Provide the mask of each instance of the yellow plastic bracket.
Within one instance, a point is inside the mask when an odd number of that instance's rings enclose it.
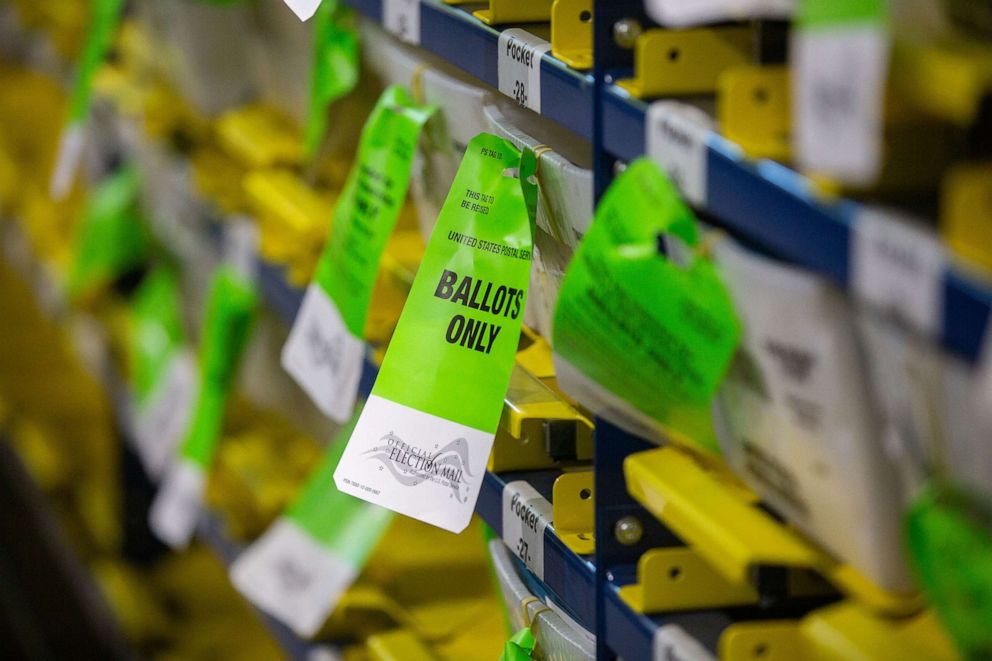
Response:
[[[992,50],[987,43],[970,40],[955,31],[953,39],[926,43],[896,42],[893,52],[892,73],[893,84],[900,97],[907,99],[919,109],[962,126],[968,126],[976,119],[983,99],[992,91]]]
[[[511,23],[546,22],[550,21],[552,0],[489,0],[487,9],[481,9],[473,12],[474,17],[489,25],[501,25]]]
[[[811,542],[764,511],[736,485],[727,481],[716,471],[706,469],[686,452],[674,447],[664,447],[629,455],[624,464],[627,487],[631,495],[697,552],[731,583],[752,584],[763,568],[774,567],[814,572],[822,576],[844,593],[854,596],[869,608],[879,612],[904,615],[918,611],[922,604],[920,596],[892,593],[877,587],[848,565],[839,563]]]
[[[686,547],[652,549],[642,555],[637,565],[637,582],[620,588],[620,597],[637,612],[649,614],[708,608],[718,608],[758,603],[759,595],[750,585],[730,582],[713,568],[693,550]]]
[[[932,611],[925,611],[912,618],[889,618],[876,616],[852,602],[848,601],[820,609],[806,616],[799,625],[805,649],[803,658],[827,661],[845,661],[849,659],[911,659],[923,661],[949,661],[958,657],[953,646]]]
[[[544,381],[555,378],[551,346],[543,338],[525,325],[522,331],[527,347],[517,352],[516,361],[535,377]]]
[[[261,168],[279,166],[295,166],[300,164],[303,155],[302,142],[299,130],[293,121],[269,106],[259,105],[249,105],[232,111],[221,117],[216,124],[216,128],[221,147],[245,168]]]
[[[819,552],[770,516],[741,498],[705,470],[687,454],[672,446],[629,455],[624,464],[628,490],[632,496],[704,557],[729,580],[736,583],[749,583],[760,566],[810,568],[822,563]]]
[[[368,658],[372,661],[434,661],[436,657],[412,631],[401,629],[369,636],[366,643]]]
[[[804,654],[804,644],[797,622],[787,621],[763,621],[735,623],[726,629],[721,636],[718,645],[720,659],[724,661],[792,661],[796,659],[808,659]]]
[[[565,402],[540,381],[517,364],[512,372],[493,451],[489,463],[489,469],[496,472],[556,467],[559,460],[579,460],[592,458],[592,429],[588,420]],[[560,452],[557,460],[553,455]]]
[[[635,47],[635,74],[633,78],[620,80],[616,83],[637,98],[660,96],[715,93],[719,75],[730,67],[746,64],[750,61],[753,32],[749,26],[729,26],[725,27],[678,30],[651,29],[638,36]]]
[[[743,65],[728,68],[719,76],[717,110],[719,122],[723,135],[741,147],[749,157],[789,160],[791,152],[791,106],[788,68],[781,66],[769,66]]]
[[[551,10],[551,33],[552,55],[573,68],[583,70],[591,68],[593,64],[593,0],[554,0]]]
[[[953,168],[945,178],[941,195],[940,230],[944,239],[954,253],[983,268],[992,270],[992,243],[989,239],[992,234],[992,164],[987,162],[980,164],[962,164]]]
[[[595,550],[594,534],[594,474],[590,469],[564,473],[557,478],[553,486],[552,501],[552,519],[555,532],[568,548],[580,555],[592,554]]]
[[[259,251],[262,257],[268,261],[289,266],[302,266],[301,262],[306,262],[312,266],[327,233],[335,198],[330,195],[320,195],[299,177],[290,171],[275,169],[253,171],[246,176],[243,184],[250,208],[256,217],[259,229]]]

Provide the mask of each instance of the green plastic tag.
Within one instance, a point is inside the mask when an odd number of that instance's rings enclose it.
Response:
[[[317,267],[315,280],[337,305],[349,332],[355,337],[362,337],[378,266],[387,242],[394,228],[405,199],[410,179],[412,163],[421,129],[435,111],[435,107],[417,107],[405,88],[390,85],[383,93],[363,131],[358,156],[335,210],[330,236]]]
[[[198,465],[205,470],[209,468],[221,429],[228,393],[238,365],[248,340],[254,311],[257,304],[257,296],[253,287],[229,267],[223,266],[215,272],[209,293],[200,346],[200,390],[192,422],[181,448],[182,457]]]
[[[355,580],[392,520],[392,512],[341,493],[332,487],[332,477],[357,420],[357,413],[331,444],[320,464],[284,515],[233,564],[231,571],[232,581],[254,604],[286,623],[302,636],[310,637],[317,632],[340,598]]]
[[[85,142],[84,129],[91,105],[94,79],[107,54],[123,11],[124,0],[95,0],[92,4],[92,19],[78,67],[70,101],[67,125],[62,134],[51,184],[51,194],[57,199],[63,198],[72,185]]]
[[[171,269],[160,267],[150,272],[136,291],[131,303],[132,323],[128,349],[131,381],[134,394],[131,431],[134,448],[149,476],[156,478],[162,475],[175,455],[176,448],[187,430],[197,390],[196,362],[185,343],[182,324],[181,299],[176,275]]]
[[[147,258],[148,238],[137,208],[137,199],[140,183],[139,174],[135,168],[125,167],[107,178],[94,190],[75,241],[75,253],[68,277],[67,287],[70,298],[77,299],[91,294],[110,284],[113,280],[141,264]]]
[[[181,312],[181,299],[175,274],[166,268],[158,268],[149,273],[136,291],[131,304],[133,319],[132,337],[129,349],[132,383],[139,399],[145,399],[163,379],[171,359],[184,342]]]
[[[832,26],[840,24],[875,23],[885,22],[887,14],[887,0],[801,0],[798,5],[795,21],[798,26],[805,29]]]
[[[921,494],[908,513],[906,530],[912,561],[921,582],[950,636],[967,657],[976,659],[992,657],[992,534],[992,503],[963,490],[942,483],[932,485]]]
[[[314,27],[315,32],[311,79],[310,102],[305,132],[305,150],[310,159],[316,158],[327,130],[327,109],[330,104],[353,90],[359,79],[359,43],[352,12],[335,0],[323,0],[317,11]]]
[[[470,520],[500,417],[517,347],[530,272],[533,206],[535,200],[533,155],[522,157],[510,142],[484,133],[471,140],[432,235],[370,397],[334,477],[340,490],[453,532],[461,532]]]
[[[330,235],[318,264],[314,282],[308,290],[283,351],[283,365],[323,412],[336,421],[344,423],[352,415],[363,365],[365,349],[363,333],[381,258],[405,200],[411,174],[412,162],[422,127],[433,113],[435,108],[415,106],[405,88],[393,85],[384,91],[363,130],[357,158],[335,209]]]
[[[559,384],[576,399],[631,431],[649,437],[668,436],[718,452],[719,448],[710,416],[710,404],[733,356],[741,331],[731,300],[711,261],[694,255],[685,267],[675,264],[660,253],[668,237],[675,237],[691,250],[700,247],[695,220],[659,167],[645,158],[632,163],[607,192],[564,277],[555,314],[553,339]]]
[[[528,627],[524,627],[512,636],[506,643],[501,657],[501,661],[528,661],[533,658],[533,653],[536,642],[532,630]]]

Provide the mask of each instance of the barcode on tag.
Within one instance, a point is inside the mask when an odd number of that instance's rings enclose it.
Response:
[[[552,505],[528,483],[524,481],[513,481],[505,486],[502,497],[502,537],[505,544],[540,580],[544,581],[544,532],[551,522],[552,512]]]
[[[420,45],[420,0],[382,0],[382,19],[384,28],[402,41],[415,45]]]
[[[943,289],[944,255],[942,247],[935,237],[878,209],[866,208],[857,217],[854,227],[851,250],[852,286],[858,297],[867,303],[895,316],[910,327],[929,336],[937,336],[941,329],[943,306]]]
[[[663,168],[688,201],[696,206],[703,207],[707,201],[707,142],[711,131],[712,121],[698,110],[676,102],[660,101],[650,105],[646,116],[645,131],[646,154]]]
[[[716,657],[712,654],[696,639],[690,635],[678,625],[670,624],[659,627],[656,632],[653,641],[653,661],[716,661]]]
[[[550,43],[533,35],[522,29],[514,28],[500,32],[498,43],[498,88],[500,92],[514,99],[518,104],[540,113],[541,109],[541,62],[543,54],[551,49]]]

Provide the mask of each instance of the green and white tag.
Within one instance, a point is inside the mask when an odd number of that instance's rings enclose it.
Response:
[[[352,91],[357,83],[360,74],[359,59],[359,40],[350,12],[336,0],[325,0],[320,6],[314,26],[315,34],[311,76],[309,105],[304,138],[305,153],[312,160],[317,157],[327,129],[328,107],[334,101]],[[304,15],[292,5],[314,5],[309,15],[316,11],[319,0],[306,0],[299,2],[287,1],[302,19]]]
[[[179,450],[179,456],[165,477],[149,514],[151,529],[162,541],[174,548],[182,548],[188,545],[199,519],[206,480],[221,432],[228,394],[248,339],[257,299],[253,286],[229,266],[221,266],[215,273],[209,294],[201,339],[199,390],[193,417]]]
[[[421,129],[434,110],[415,106],[406,90],[397,85],[385,90],[364,129],[357,159],[336,208],[329,238],[282,353],[282,364],[323,413],[338,422],[347,422],[353,411],[362,370],[365,350],[363,334],[381,256],[395,225],[406,196],[413,159]]]
[[[286,513],[277,520],[262,537],[249,547],[231,566],[230,574],[234,586],[257,606],[286,624],[302,637],[309,638],[316,633],[359,574],[368,557],[385,532],[393,516],[392,512],[341,493],[332,487],[332,477],[357,420],[357,415],[339,434],[329,448],[324,458]]]
[[[125,0],[95,0],[92,4],[92,20],[80,61],[70,101],[68,120],[61,137],[50,186],[50,195],[57,200],[64,198],[72,187],[85,145],[85,128],[92,100],[93,82],[109,48],[122,13]]]
[[[889,41],[885,0],[801,0],[797,14],[793,49],[792,80],[794,92],[794,136],[797,159],[804,171],[821,173],[851,184],[869,184],[877,178],[882,164],[883,107],[889,58]]]
[[[195,358],[185,347],[181,315],[181,303],[176,276],[166,268],[159,268],[149,273],[136,292],[132,302],[133,322],[130,350],[131,381],[135,405],[132,431],[137,453],[150,477],[160,479],[188,425],[197,387]]]
[[[125,167],[105,178],[94,190],[88,202],[83,220],[74,239],[74,255],[68,274],[66,287],[69,298],[75,300],[97,293],[131,269],[140,266],[147,258],[149,241],[144,222],[138,211],[138,198],[140,187],[140,177],[136,168]]]
[[[435,228],[371,394],[334,477],[342,491],[453,532],[461,532],[470,522],[501,413],[518,343],[530,271],[532,243],[531,225],[536,195],[532,180],[536,162],[531,153],[520,154],[509,142],[488,134],[479,134],[470,143]]]
[[[730,364],[741,333],[731,300],[710,259],[691,255],[685,267],[666,259],[659,249],[700,248],[696,222],[665,175],[653,161],[641,159],[632,163],[608,190],[563,279],[555,314],[554,331],[555,366],[561,387],[580,402],[633,433],[659,440],[671,438],[719,452],[710,412],[713,397]]]

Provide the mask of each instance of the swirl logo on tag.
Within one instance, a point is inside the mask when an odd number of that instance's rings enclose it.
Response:
[[[379,461],[392,475],[401,485],[413,487],[428,481],[450,487],[452,491],[452,497],[460,503],[467,502],[467,494],[461,495],[462,487],[467,493],[468,483],[464,476],[473,477],[470,467],[467,439],[459,438],[442,447],[436,444],[434,454],[405,442],[393,433],[390,432],[380,438],[377,445],[363,453],[370,459]]]
[[[334,338],[330,340],[326,339],[322,334],[319,324],[314,320],[309,327],[308,338],[311,349],[314,366],[315,365],[319,367],[327,366],[332,373],[337,373],[340,367],[341,349],[341,340],[340,336]]]
[[[298,562],[296,558],[286,556],[280,559],[276,565],[276,573],[283,588],[288,592],[296,592],[304,590],[314,581],[314,575]]]

